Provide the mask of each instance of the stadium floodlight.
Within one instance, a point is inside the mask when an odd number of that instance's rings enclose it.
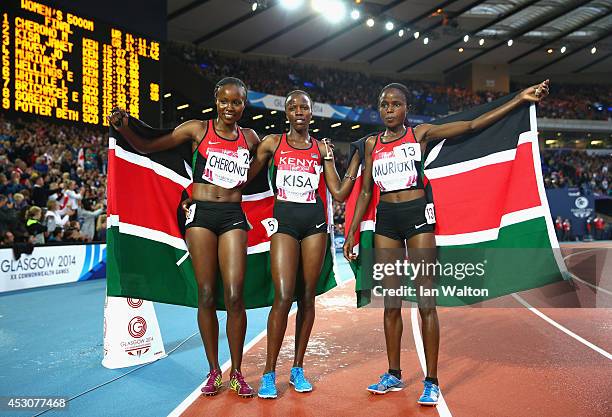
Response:
[[[400,29],[398,32],[398,36],[401,37],[405,36],[404,35],[404,29]]]
[[[189,104],[185,104],[177,106],[177,110],[181,110],[189,107]]]
[[[316,128],[318,129],[314,129],[313,132],[314,133],[320,132],[318,131],[321,129]]]
[[[360,18],[360,14],[359,10],[353,9],[350,14],[351,18],[354,20],[358,20]]]
[[[548,54],[551,54],[555,51],[551,48],[549,48],[547,51]]]
[[[464,48],[460,47],[458,50],[459,53],[463,53],[464,52]]]
[[[346,14],[346,6],[344,2],[340,0],[312,0],[312,8],[316,11],[322,14],[325,19],[331,22],[335,23],[339,22],[345,18]]]
[[[420,32],[416,31],[414,34],[414,38],[417,39],[419,38],[420,34]]]
[[[315,120],[314,119],[310,119],[312,120],[308,123],[310,124],[314,124],[315,122]]]
[[[354,125],[350,128],[353,130],[360,128],[360,125],[358,124]]]
[[[562,46],[560,50],[560,51],[563,55],[566,51],[567,50],[566,46]]]
[[[272,115],[276,114],[278,112],[275,110],[273,110],[269,113]]]
[[[467,42],[469,41],[470,37],[470,36],[466,34],[463,38],[464,42],[468,43]]]
[[[426,46],[429,42],[429,39],[430,38],[426,37],[423,39],[423,42]]]
[[[335,128],[341,126],[341,123],[339,122],[337,123],[335,123],[330,126],[331,128]]]
[[[272,128],[273,128],[276,126],[273,124],[269,126]]]
[[[485,42],[484,38],[481,38],[479,41],[479,45],[482,46],[483,46]]]
[[[280,2],[281,6],[287,9],[292,10],[296,9],[302,5],[304,1],[305,0],[280,0]]]
[[[260,114],[260,115],[253,116],[252,119],[253,120],[257,120],[263,118],[263,115]]]
[[[213,108],[211,107],[204,109],[202,111],[203,114],[213,111]]]
[[[508,47],[511,47],[513,44],[513,40],[511,39],[510,38],[507,42]]]
[[[591,50],[591,54],[595,54],[597,51],[597,49],[594,45]]]
[[[393,22],[389,21],[387,22],[386,22],[385,26],[386,30],[390,31],[394,29],[394,25]]]
[[[375,23],[374,19],[372,18],[368,18],[370,19],[367,19],[366,23],[368,27],[373,27]]]
[[[171,97],[171,93],[167,93],[162,97],[167,98]]]
[[[256,0],[254,3],[253,1],[251,8],[254,13],[257,9],[258,7],[258,3]]]

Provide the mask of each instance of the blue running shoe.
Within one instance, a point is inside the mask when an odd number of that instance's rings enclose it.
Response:
[[[291,370],[291,374],[289,383],[294,386],[295,391],[300,392],[311,392],[313,388],[311,383],[306,379],[304,375],[304,371],[302,367],[293,367]]]
[[[429,381],[425,380],[424,383],[424,389],[423,393],[417,402],[422,405],[435,406],[438,404],[438,400],[440,393],[439,386]]]
[[[367,389],[370,393],[377,394],[385,394],[390,391],[398,391],[402,390],[405,386],[402,380],[399,379],[388,373],[384,373],[380,378],[380,380],[378,383],[370,385]]]
[[[277,390],[275,384],[275,372],[273,371],[265,374],[261,377],[260,386],[258,392],[258,397],[262,398],[271,399],[277,398]]]

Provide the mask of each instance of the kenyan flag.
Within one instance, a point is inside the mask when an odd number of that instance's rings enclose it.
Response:
[[[487,295],[443,294],[437,298],[438,305],[462,305],[474,303],[524,290],[540,287],[563,279],[564,264],[559,255],[558,246],[548,206],[541,173],[535,105],[525,105],[487,129],[464,137],[430,143],[425,154],[426,189],[428,200],[434,202],[436,219],[435,231],[439,262],[445,265],[449,264],[485,262],[484,275],[477,283],[478,288],[487,290]],[[373,248],[375,224],[375,208],[379,199],[379,190],[374,186],[372,201],[361,223],[360,232],[355,241],[361,252]],[[361,257],[351,264],[355,273],[358,306],[369,304],[371,297],[372,281],[362,268]],[[475,118],[514,97],[508,96],[496,101],[432,122],[436,124]],[[352,219],[361,183],[359,178],[347,203],[346,213],[347,231]],[[453,286],[457,288],[460,283],[457,277],[437,275],[438,288]]]
[[[187,143],[173,150],[144,155],[137,153],[111,126],[109,142],[108,175],[107,295],[142,299],[166,303],[197,307],[197,285],[184,237],[185,217],[179,203],[191,194],[192,172],[190,164],[192,159],[191,144]],[[254,308],[272,305],[274,293],[271,277],[269,247],[270,243],[263,221],[272,217],[274,199],[266,171],[262,172],[244,191],[242,206],[248,220],[253,228],[248,234],[247,268],[244,287],[244,299],[246,308]],[[330,248],[334,237],[330,235],[327,253],[323,266],[318,289],[319,294],[327,291],[336,285],[333,270],[333,252]],[[130,127],[144,137],[152,138],[165,134],[168,130],[154,129],[138,120],[130,117]],[[319,191],[325,204],[330,224],[333,220],[329,194],[323,185]],[[219,276],[216,288],[217,307],[224,310],[223,287]]]

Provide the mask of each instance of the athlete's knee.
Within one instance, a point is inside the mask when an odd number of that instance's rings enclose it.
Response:
[[[435,307],[433,306],[420,306],[419,308],[419,312],[422,319],[422,320],[435,319],[437,316],[437,311]]]
[[[274,305],[275,303],[276,307],[287,311],[290,309],[293,302],[293,294],[288,291],[282,291],[282,290],[275,293]]]
[[[209,286],[204,286],[199,288],[198,297],[198,304],[200,308],[211,308],[215,307],[214,293],[214,289]]]
[[[240,312],[244,310],[244,303],[243,298],[241,292],[236,290],[231,289],[225,292],[225,297],[224,302],[225,300],[226,309],[228,313]]]
[[[303,295],[300,298],[298,302],[298,307],[301,309],[305,311],[314,310],[315,306],[315,304],[316,290],[308,291],[310,290],[305,290]]]
[[[401,308],[390,307],[386,307],[384,310],[384,317],[387,319],[401,319]]]

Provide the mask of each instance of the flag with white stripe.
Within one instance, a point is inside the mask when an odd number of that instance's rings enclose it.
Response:
[[[488,290],[486,296],[438,296],[438,305],[457,305],[470,304],[519,291],[540,287],[563,279],[564,264],[559,255],[558,246],[548,206],[541,173],[535,105],[525,105],[484,130],[463,137],[429,143],[425,155],[425,181],[428,200],[434,202],[436,221],[435,235],[439,262],[467,262],[485,259],[487,266],[479,286]],[[374,245],[375,215],[380,191],[374,186],[373,197],[360,226],[360,233],[354,237],[359,250],[371,249]],[[473,119],[512,98],[508,96],[493,102],[432,122],[436,124]],[[359,259],[351,264],[357,277],[356,286],[359,307],[369,303],[371,295],[371,282],[365,278]],[[361,183],[359,178],[347,203],[346,226],[351,223]],[[438,286],[457,283],[456,279],[437,277]]]
[[[190,163],[192,159],[191,143],[186,143],[172,150],[143,155],[134,150],[112,126],[110,130],[108,168],[107,295],[135,298],[196,307],[198,298],[196,281],[184,237],[185,215],[179,203],[191,195],[192,175]],[[247,309],[272,305],[274,294],[270,265],[270,240],[265,227],[267,219],[273,218],[274,199],[266,171],[262,171],[243,191],[242,207],[249,222],[253,228],[248,234],[247,270],[244,282],[244,299]],[[336,285],[333,269],[332,237],[331,234],[318,286],[319,295]],[[155,129],[136,119],[130,118],[130,127],[144,137],[153,139],[170,131]],[[330,225],[333,220],[329,195],[322,180],[319,192],[325,204]],[[223,286],[219,276],[216,288],[217,308],[224,309],[223,296]]]

